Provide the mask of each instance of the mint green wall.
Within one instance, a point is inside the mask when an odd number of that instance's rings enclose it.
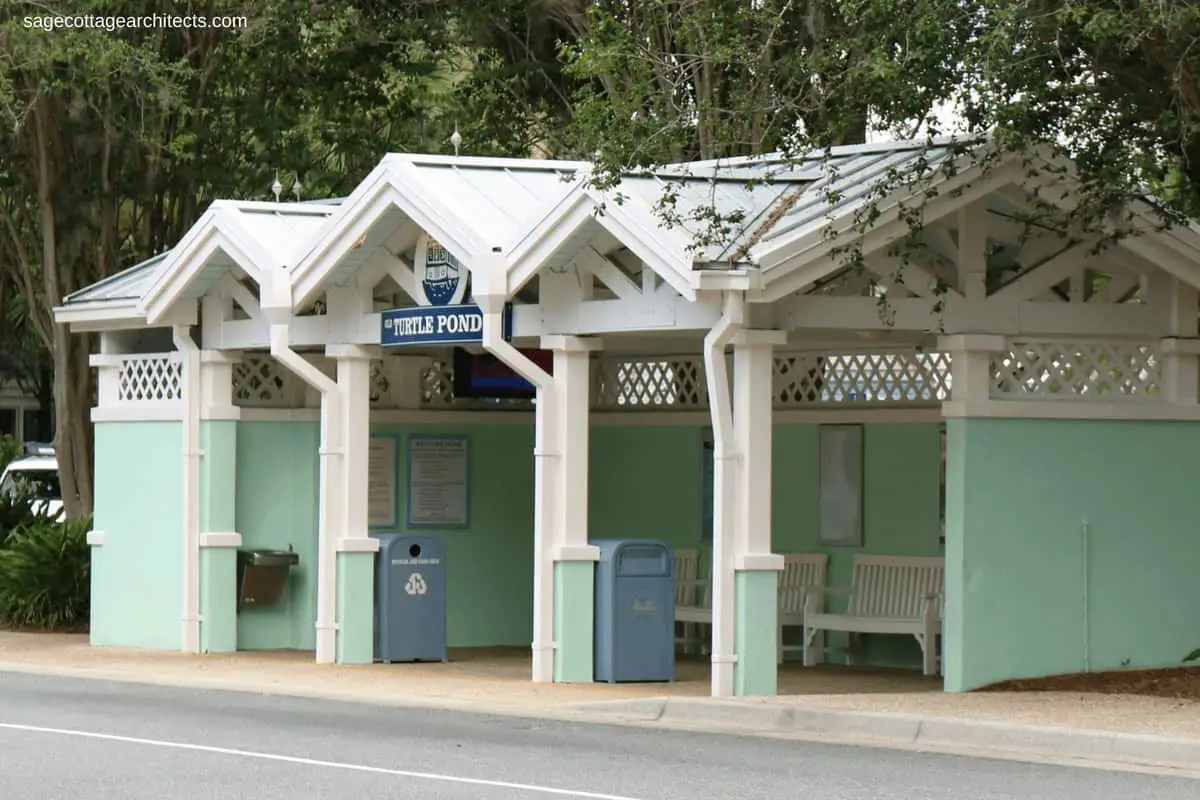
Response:
[[[178,650],[181,643],[182,502],[182,434],[179,422],[99,422],[94,425],[95,444],[94,529],[105,533],[105,545],[92,548],[92,588],[90,636],[92,644]]]
[[[746,569],[735,574],[735,652],[737,659],[734,671],[734,692],[736,696],[774,696],[777,692],[777,618],[778,572]]]
[[[533,508],[533,430],[531,424],[374,426],[373,435],[398,435],[397,495],[399,531],[406,531],[405,437],[409,434],[467,435],[470,439],[470,526],[461,530],[416,529],[411,532],[438,534],[446,544],[448,580],[448,638],[450,647],[506,645],[527,646],[532,638]],[[277,608],[244,609],[239,616],[239,649],[308,648],[314,647],[318,424],[310,422],[241,422],[237,430],[237,529],[246,547],[295,548],[300,557],[284,602]],[[591,428],[589,538],[640,536],[660,538],[672,547],[702,547],[702,428],[671,426],[657,428],[598,425]],[[866,432],[866,553],[938,554],[938,425],[933,423],[871,425]],[[817,441],[816,426],[778,426],[775,433],[774,530],[776,552],[811,552],[817,549]],[[868,657],[883,663],[919,664],[919,648],[897,637],[878,637],[891,640],[881,644],[867,641]],[[851,550],[832,547],[831,583],[849,583]]]
[[[864,532],[862,548],[818,546],[819,512],[818,428],[814,425],[776,425],[773,467],[773,545],[775,552],[822,552],[830,555],[827,583],[832,586],[850,586],[854,553],[920,556],[941,556],[939,509],[939,482],[940,452],[938,423],[883,423],[864,426]],[[911,667],[921,665],[920,648],[912,637],[867,635],[860,638],[858,653],[863,663]],[[827,598],[827,608],[834,612],[845,608],[845,596],[832,595]],[[827,633],[828,646],[845,647],[845,634]],[[787,629],[787,642],[799,643],[800,629]],[[837,652],[829,658],[837,664],[843,659]]]
[[[883,423],[864,426],[864,539],[862,548],[819,547],[818,425],[778,424],[775,428],[773,447],[773,548],[775,552],[822,552],[830,554],[829,584],[849,586],[854,552],[921,556],[941,554],[939,512],[939,423]],[[593,427],[591,449],[590,538],[640,536],[661,538],[674,548],[697,547],[708,550],[708,541],[702,534],[702,449],[705,429],[690,427]],[[889,636],[864,636],[860,641],[860,656],[865,662],[885,665],[920,666],[920,648],[913,639]],[[837,611],[845,601],[831,596],[829,608]],[[829,634],[830,646],[844,646],[837,633]],[[799,629],[787,630],[788,642],[798,641]]]
[[[314,422],[238,422],[236,439],[236,531],[243,536],[243,547],[287,550],[291,546],[299,556],[299,563],[292,568],[284,599],[278,605],[257,608],[245,607],[238,615],[238,648],[243,650],[266,649],[315,649],[315,623],[318,513],[317,506],[319,466],[318,460],[319,424]]]
[[[505,424],[484,426],[462,425],[449,426],[431,425],[374,426],[373,435],[399,435],[397,479],[397,531],[437,535],[445,542],[447,578],[447,638],[449,647],[510,645],[528,647],[532,639],[533,527],[533,430],[531,425]],[[410,434],[468,435],[469,439],[469,527],[465,529],[407,528],[406,437]]]
[[[374,627],[375,609],[374,594],[375,552],[338,552],[337,557],[337,621],[338,625],[336,659],[338,664],[371,664],[374,659]]]
[[[1087,659],[1092,670],[1177,664],[1200,643],[1200,617],[1195,613],[1200,559],[1200,497],[1191,465],[1200,451],[1200,423],[1166,422],[957,419],[948,422],[946,689],[953,691],[975,688],[1001,679],[1081,671]],[[1084,528],[1088,537],[1088,601],[1085,608]]]
[[[591,430],[589,477],[589,539],[635,537],[658,538],[673,548],[701,547],[702,477],[701,468],[703,429],[677,426],[651,427],[594,425]]]
[[[594,678],[594,617],[595,601],[594,588],[595,562],[564,562],[554,564],[554,639],[556,647],[554,659],[554,678],[556,682],[591,683]]]
[[[200,497],[200,530],[204,532],[235,533],[235,503],[237,450],[236,443],[238,422],[232,421],[202,421],[200,428],[200,447],[204,455],[201,462]]]
[[[200,550],[200,648],[202,653],[217,653],[234,652],[237,648],[236,577],[236,549],[224,547],[205,547]]]

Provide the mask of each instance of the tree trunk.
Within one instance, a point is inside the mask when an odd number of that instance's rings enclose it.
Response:
[[[55,448],[65,512],[68,519],[77,519],[92,513],[91,461],[88,440],[88,405],[78,405],[78,388],[81,372],[85,387],[89,376],[88,352],[91,344],[85,336],[72,336],[66,325],[51,321],[54,370]],[[47,306],[35,313],[50,315],[50,310],[60,304],[64,293],[54,193],[53,139],[48,123],[47,102],[43,99],[32,115],[38,171],[38,201],[42,218],[41,222],[43,253],[42,267]],[[67,259],[81,257],[83,252],[66,253]]]

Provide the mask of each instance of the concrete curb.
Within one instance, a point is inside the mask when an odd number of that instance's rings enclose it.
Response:
[[[1200,777],[1200,740],[1067,727],[1020,724],[893,713],[785,706],[754,701],[722,700],[707,698],[649,698],[589,703],[575,708],[593,718],[604,717],[671,727],[735,733],[780,736],[833,743],[852,744],[953,753],[982,754],[1026,760],[1055,760],[1078,761],[1096,765],[1167,769]]]
[[[117,668],[37,665],[0,660],[0,676],[6,672],[215,691],[236,692],[399,707],[435,709],[565,722],[656,727],[679,730],[802,740],[834,745],[853,745],[1124,770],[1163,772],[1181,777],[1200,778],[1200,739],[1184,739],[1060,726],[1047,726],[829,708],[812,708],[759,701],[697,697],[644,697],[558,704],[504,703],[437,693],[390,694],[301,686],[279,681],[234,680],[213,676],[139,673]]]

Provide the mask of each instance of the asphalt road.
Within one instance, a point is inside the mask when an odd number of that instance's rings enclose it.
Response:
[[[1200,795],[1200,782],[1185,779],[774,740],[595,725],[578,725],[418,709],[377,708],[353,704],[0,673],[0,798],[18,800],[250,800],[365,800],[407,798],[430,800],[561,798],[673,800],[712,798],[818,798],[826,800],[1193,800]]]

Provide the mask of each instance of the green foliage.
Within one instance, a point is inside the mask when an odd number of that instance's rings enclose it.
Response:
[[[23,450],[21,443],[14,437],[9,435],[0,435],[0,473],[11,462],[22,456]]]
[[[43,516],[34,511],[31,503],[28,498],[5,495],[0,495],[0,548],[5,546],[12,533],[21,528],[38,523],[44,520]]]
[[[21,527],[10,536],[5,548],[0,550],[0,619],[15,627],[49,630],[81,628],[88,622],[90,603],[90,549],[85,538],[92,522],[89,517],[65,522],[43,521]]]
[[[1184,663],[1188,663],[1194,661],[1200,661],[1200,648],[1198,648],[1187,655],[1183,660]]]

